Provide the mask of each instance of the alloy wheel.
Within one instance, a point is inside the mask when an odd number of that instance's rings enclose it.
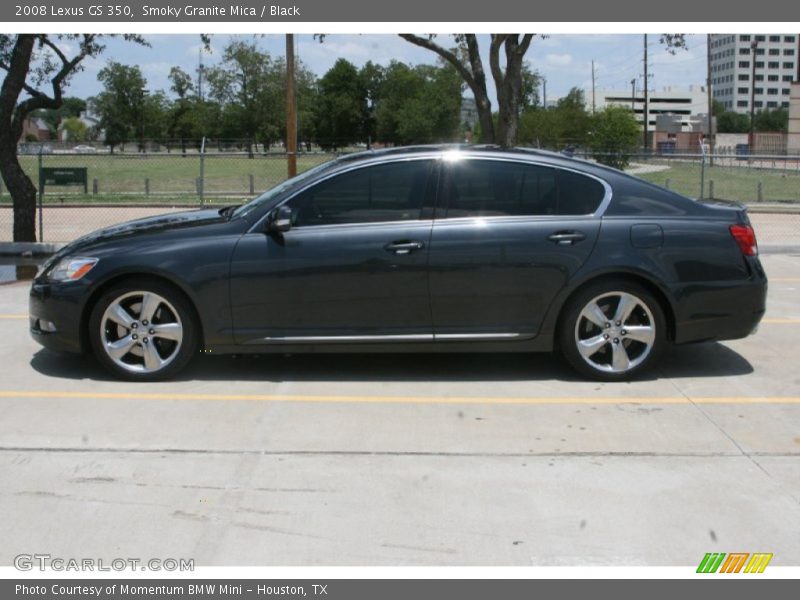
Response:
[[[134,291],[123,294],[111,302],[106,309],[100,321],[100,336],[102,347],[109,358],[119,367],[131,373],[155,373],[163,369],[173,361],[179,353],[184,337],[183,324],[176,308],[165,298],[151,291]]]
[[[621,374],[634,369],[646,360],[652,350],[656,340],[656,322],[650,309],[643,300],[631,293],[619,291],[611,291],[598,296],[589,301],[580,312],[575,324],[574,339],[577,350],[582,359],[592,368],[606,373]]]

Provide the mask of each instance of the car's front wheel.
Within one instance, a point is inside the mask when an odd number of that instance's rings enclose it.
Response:
[[[89,335],[94,353],[102,364],[116,376],[130,380],[149,381],[164,379],[173,376],[187,364],[197,349],[198,339],[193,310],[184,296],[168,285],[155,280],[137,279],[120,283],[105,291],[93,307],[89,321]]]
[[[663,310],[658,300],[646,288],[634,283],[620,280],[600,282],[589,286],[574,296],[566,307],[559,331],[559,342],[561,350],[567,360],[577,371],[590,378],[608,381],[617,381],[629,379],[643,372],[657,362],[666,341],[666,324]]]

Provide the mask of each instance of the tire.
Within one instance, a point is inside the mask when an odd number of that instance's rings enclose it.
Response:
[[[153,279],[137,278],[115,284],[103,293],[92,308],[88,324],[91,347],[99,362],[116,377],[133,381],[156,381],[170,378],[182,370],[195,354],[199,343],[199,329],[193,308],[184,295],[168,284]]]
[[[666,343],[667,328],[663,308],[654,295],[641,285],[623,280],[607,280],[588,285],[571,298],[565,307],[558,334],[559,347],[563,355],[574,369],[588,378],[604,381],[622,381],[634,378],[653,366],[659,359]]]

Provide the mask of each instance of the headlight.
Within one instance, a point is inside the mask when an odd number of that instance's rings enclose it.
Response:
[[[94,267],[98,263],[98,258],[80,257],[69,257],[63,259],[57,263],[50,273],[48,277],[51,281],[61,282],[62,281],[76,281],[80,279]]]

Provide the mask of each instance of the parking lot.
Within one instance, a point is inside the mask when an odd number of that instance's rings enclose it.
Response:
[[[706,552],[774,552],[773,565],[800,565],[800,360],[800,254],[770,254],[762,258],[770,278],[768,313],[756,336],[741,340],[670,349],[659,369],[643,380],[615,385],[579,380],[558,357],[547,355],[385,355],[198,357],[177,381],[149,384],[115,382],[88,357],[59,357],[43,350],[27,335],[27,283],[0,285],[0,415],[0,565],[10,565],[18,553],[44,553],[64,557],[192,557],[199,565],[697,565]]]

